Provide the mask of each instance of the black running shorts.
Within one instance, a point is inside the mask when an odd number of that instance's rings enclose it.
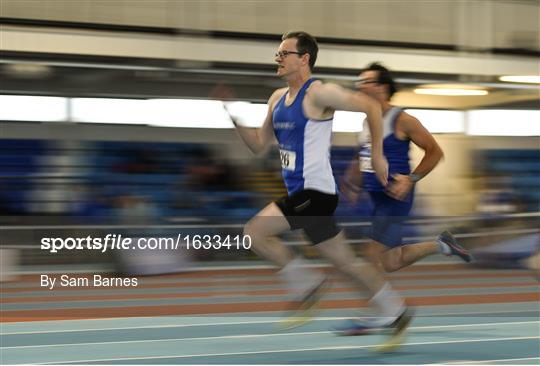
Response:
[[[290,196],[281,197],[276,203],[283,213],[289,224],[292,230],[303,229],[309,239],[313,244],[317,244],[336,236],[340,232],[333,215],[336,209],[338,202],[338,195],[327,194],[314,190],[307,189],[296,193]]]

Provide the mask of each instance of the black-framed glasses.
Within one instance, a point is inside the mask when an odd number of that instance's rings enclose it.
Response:
[[[305,53],[293,51],[289,51],[285,50],[284,51],[280,51],[275,54],[275,57],[278,58],[283,58],[289,55],[290,54],[294,54],[301,55],[305,54]]]
[[[358,79],[356,82],[356,84],[360,85],[369,84],[378,84],[380,83],[376,80],[364,79]]]

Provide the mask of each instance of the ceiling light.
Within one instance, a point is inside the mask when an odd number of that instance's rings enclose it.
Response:
[[[512,76],[500,76],[499,80],[507,82],[528,83],[533,83],[540,84],[540,76],[528,75],[514,75]]]
[[[414,89],[414,93],[419,94],[430,95],[453,96],[478,96],[487,95],[489,91],[478,89],[465,89],[443,88],[418,88]]]
[[[5,66],[5,69],[8,74],[21,78],[34,79],[44,78],[50,76],[52,72],[52,68],[47,65],[40,64],[24,63],[17,63],[13,64],[9,64]]]

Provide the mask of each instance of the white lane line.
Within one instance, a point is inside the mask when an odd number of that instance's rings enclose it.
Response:
[[[15,349],[40,348],[65,347],[78,346],[108,345],[117,344],[155,343],[166,342],[191,341],[230,339],[257,338],[274,337],[302,336],[306,335],[333,334],[333,331],[315,331],[313,332],[279,333],[255,334],[232,335],[204,337],[193,337],[158,339],[151,339],[127,341],[115,341],[99,342],[77,343],[53,344],[38,345],[12,346],[0,347],[0,350]],[[466,324],[431,326],[424,326],[410,327],[407,329],[414,331],[420,331],[429,329],[444,330],[458,328],[462,328],[499,326],[531,324],[538,324],[540,321],[524,321],[520,322],[510,322],[488,323]]]
[[[0,332],[0,336],[7,335],[40,334],[59,333],[82,332],[107,331],[137,329],[151,329],[176,328],[195,327],[237,325],[265,324],[278,323],[282,321],[281,317],[273,320],[240,321],[232,322],[218,322],[194,324],[177,324],[133,326],[100,328],[51,330],[26,331],[8,332]],[[479,315],[481,316],[489,314],[513,314],[539,312],[533,308],[532,310],[507,311],[463,312],[452,312],[424,314],[417,315],[418,318],[429,317],[435,317],[439,316],[443,317],[454,316],[458,317],[472,315]],[[319,321],[344,320],[353,318],[353,316],[347,316],[343,317],[318,317],[313,319],[312,322]],[[108,323],[115,320],[133,320],[134,318],[119,317],[117,318],[109,318],[105,319]],[[73,321],[92,322],[104,321],[104,319],[77,319]],[[138,317],[135,319],[151,319],[157,317]],[[68,320],[65,322],[70,322],[74,320]]]
[[[540,360],[540,357],[530,357],[528,358],[521,358],[503,359],[481,360],[462,361],[445,363],[443,364],[454,365],[460,365],[475,364],[479,364],[497,362],[512,362],[519,361],[536,360]]]
[[[375,343],[374,345],[350,346],[316,347],[318,348],[288,349],[271,350],[259,351],[252,351],[208,354],[176,355],[149,356],[137,357],[117,358],[95,359],[76,360],[33,363],[34,364],[62,364],[102,362],[119,361],[145,360],[175,358],[217,357],[260,354],[286,353],[299,352],[327,351],[342,350],[350,350],[370,348],[375,348],[381,345]],[[462,343],[483,342],[510,341],[540,339],[540,337],[536,336],[534,337],[512,337],[502,338],[480,339],[473,339],[449,341],[422,342],[406,343],[402,344],[401,347],[410,346],[428,345],[441,344],[453,344]]]
[[[165,284],[167,287],[141,287],[124,295],[141,294],[155,294],[166,293],[166,289],[175,288],[178,294],[201,294],[210,293],[213,297],[216,289],[225,289],[217,291],[233,291],[244,292],[266,290],[282,289],[283,282],[277,281],[271,284],[254,284],[239,278],[229,278],[225,279],[217,279],[203,280],[205,279],[152,282],[146,282],[141,284],[151,286],[157,284]],[[496,284],[500,287],[507,287],[515,282],[528,282],[520,287],[538,286],[538,282],[534,280],[529,272],[521,271],[513,272],[511,277],[492,278],[488,277],[474,277],[480,272],[470,272],[471,276],[461,280],[467,281],[467,285],[474,285],[479,287],[487,283]],[[456,284],[456,280],[451,278],[435,279],[429,279],[430,275],[446,275],[446,273],[440,272],[423,272],[419,274],[412,273],[404,274],[400,277],[390,277],[391,281],[398,283],[398,287],[442,285]],[[22,291],[2,293],[3,297],[7,299],[32,298],[51,297],[58,296],[45,289],[31,290],[36,287],[35,283],[30,283],[14,287],[3,286],[3,289],[14,289]],[[74,288],[69,291],[78,291],[75,293],[90,296],[110,295],[115,293],[105,293],[93,288]],[[335,281],[332,289],[344,289],[348,292],[355,292],[354,288],[341,281]],[[260,277],[256,280],[266,281],[274,280],[273,276],[268,276],[264,278]],[[418,288],[414,287],[403,291],[424,290],[433,290],[430,288]],[[213,282],[212,286],[206,286],[202,290],[198,285],[208,282]],[[410,279],[421,274],[425,279]],[[244,281],[240,288],[233,282]],[[481,274],[489,275],[497,273],[482,272]],[[459,289],[468,289],[474,287],[460,287]],[[460,275],[469,273],[460,271]],[[63,294],[59,296],[71,296],[68,294]],[[458,281],[457,285],[463,285]],[[217,296],[225,296],[218,293]],[[448,272],[449,277],[452,272]],[[520,276],[512,276],[518,274]],[[259,296],[267,296],[263,294]]]

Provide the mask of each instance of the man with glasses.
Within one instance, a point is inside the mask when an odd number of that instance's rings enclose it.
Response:
[[[389,164],[389,172],[390,176],[388,185],[384,186],[378,182],[370,157],[373,149],[373,139],[365,121],[363,130],[360,136],[360,150],[358,155],[351,163],[341,183],[341,193],[351,202],[357,202],[361,188],[368,192],[373,205],[371,243],[366,245],[366,254],[372,262],[387,272],[392,272],[409,265],[431,254],[441,253],[448,256],[456,255],[466,262],[471,262],[471,256],[468,251],[460,246],[449,231],[442,232],[434,241],[406,245],[402,244],[402,223],[409,214],[413,204],[415,184],[431,172],[443,157],[443,152],[433,137],[418,120],[401,109],[390,104],[390,100],[397,90],[395,83],[388,69],[378,63],[372,63],[360,73],[357,85],[360,92],[369,95],[381,104],[383,115],[383,152]],[[353,320],[341,328],[342,334],[347,335],[363,334],[369,326],[364,322]],[[409,163],[409,153],[410,141],[424,150],[424,155],[418,166],[412,172]]]
[[[338,229],[333,215],[338,202],[337,186],[333,176],[330,161],[330,151],[333,115],[335,110],[366,112],[372,139],[371,163],[374,173],[384,187],[387,182],[387,163],[382,153],[381,107],[376,101],[362,93],[350,92],[334,84],[324,83],[311,77],[318,51],[316,40],[306,32],[291,32],[284,35],[275,58],[277,65],[277,75],[287,83],[287,87],[276,90],[269,99],[267,115],[260,130],[248,129],[235,122],[238,133],[253,153],[260,154],[273,142],[277,140],[282,164],[282,172],[288,195],[277,201],[269,204],[246,224],[243,232],[252,238],[252,249],[258,254],[281,268],[280,273],[288,285],[290,292],[297,295],[295,316],[289,320],[288,327],[296,326],[308,320],[307,314],[323,293],[328,281],[325,276],[302,265],[301,259],[293,257],[292,252],[275,237],[288,230],[303,229],[305,234],[321,255],[331,262],[337,271],[353,282],[357,287],[367,290],[371,296],[371,302],[380,312],[380,325],[391,330],[392,337],[381,347],[383,351],[399,345],[403,334],[412,317],[400,295],[396,293],[372,265],[358,262],[351,248],[345,243],[343,233]]]

